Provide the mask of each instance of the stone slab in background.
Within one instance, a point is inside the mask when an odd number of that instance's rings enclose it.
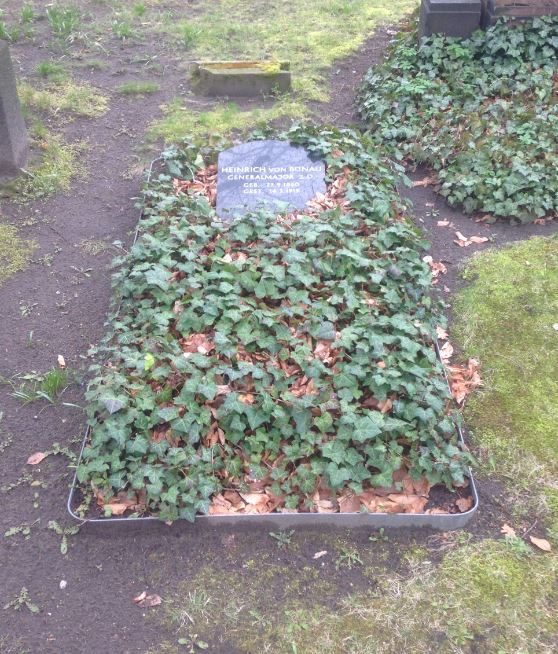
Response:
[[[217,214],[223,220],[230,220],[262,205],[271,205],[275,207],[281,203],[293,208],[304,208],[307,202],[315,197],[318,192],[324,194],[326,190],[324,162],[312,159],[304,147],[290,145],[287,141],[271,140],[262,140],[243,143],[220,153],[218,159],[217,192]]]
[[[437,33],[456,37],[467,38],[476,30],[480,28],[482,11],[482,0],[422,0],[419,27],[419,37],[430,36]]]
[[[484,27],[495,23],[500,17],[507,16],[518,18],[527,18],[536,16],[553,15],[558,15],[558,0],[485,0],[486,6],[483,22]]]
[[[289,62],[254,61],[218,61],[214,62],[195,62],[193,69],[193,79],[196,90],[204,95],[213,96],[240,97],[253,97],[288,92],[291,88],[291,75]]]
[[[0,178],[16,176],[27,160],[28,146],[26,128],[21,112],[20,102],[17,93],[16,82],[7,42],[0,41]]]

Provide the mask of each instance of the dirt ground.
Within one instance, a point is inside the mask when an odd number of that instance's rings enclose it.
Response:
[[[73,468],[64,455],[50,456],[33,469],[25,463],[31,453],[50,449],[54,441],[78,451],[84,421],[81,409],[33,403],[24,406],[11,397],[9,386],[0,386],[0,408],[5,413],[1,427],[14,441],[0,453],[0,534],[25,523],[32,525],[29,539],[19,535],[0,539],[0,606],[14,600],[24,586],[40,611],[0,609],[0,652],[121,654],[144,653],[168,636],[168,629],[153,617],[157,609],[141,610],[131,598],[146,589],[164,597],[168,585],[193,578],[208,562],[226,585],[228,571],[243,562],[265,559],[288,571],[271,581],[269,601],[282,595],[285,586],[311,565],[336,585],[338,597],[373,583],[363,568],[337,571],[330,561],[325,566],[311,557],[334,537],[334,533],[297,532],[298,550],[278,550],[266,530],[203,529],[198,525],[157,526],[146,530],[132,526],[83,527],[78,535],[70,536],[67,556],[60,552],[61,537],[47,526],[52,519],[65,528],[72,524],[65,507]],[[35,261],[52,253],[51,263],[34,263],[0,287],[0,373],[5,377],[52,368],[61,353],[70,369],[83,372],[88,364],[87,349],[101,338],[111,296],[109,263],[118,250],[109,244],[117,240],[129,245],[138,217],[136,203],[143,165],[150,156],[137,148],[160,105],[185,86],[178,56],[161,40],[136,45],[113,42],[105,70],[83,70],[83,78],[112,95],[108,112],[93,122],[78,118],[64,129],[68,140],[89,139],[83,161],[89,173],[69,194],[23,204],[1,199],[2,219],[17,224],[34,215],[39,222],[22,230],[22,236],[36,239]],[[490,245],[556,232],[556,224],[520,226],[479,224],[448,206],[427,186],[405,191],[414,204],[414,217],[432,242],[432,256],[449,267],[442,281],[449,304],[458,282],[459,263],[485,245],[460,248],[453,243],[455,232],[491,236]],[[339,63],[331,73],[332,103],[314,107],[322,122],[346,123],[354,121],[353,95],[363,72],[380,57],[390,36],[384,28],[371,38],[356,56]],[[142,74],[142,63],[134,62],[139,49],[158,61],[160,90],[139,101],[111,93],[114,86]],[[481,481],[481,510],[469,530],[475,534],[495,533],[506,517],[498,500],[499,486]],[[386,564],[397,570],[401,553],[411,543],[426,544],[432,533],[409,531],[390,534]],[[24,43],[11,47],[17,70],[28,74],[43,54]],[[369,548],[368,531],[338,534],[361,550]],[[94,256],[79,246],[86,239],[105,241],[108,249]],[[230,642],[211,641],[209,651],[222,654],[240,652]],[[64,402],[82,404],[83,380],[64,395]],[[449,219],[454,227],[437,227],[437,220]],[[425,171],[417,171],[411,177],[421,180]],[[29,315],[23,315],[22,306],[32,306]],[[292,592],[307,595],[308,586]],[[324,601],[334,603],[337,597],[329,596]]]

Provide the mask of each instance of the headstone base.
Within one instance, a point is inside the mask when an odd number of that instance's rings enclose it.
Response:
[[[448,36],[467,38],[476,30],[480,28],[481,22],[482,4],[481,0],[422,0],[419,27],[419,38],[439,33]]]

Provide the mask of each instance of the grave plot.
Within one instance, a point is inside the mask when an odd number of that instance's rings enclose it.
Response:
[[[90,502],[103,515],[154,515],[162,519],[193,518],[198,514],[357,513],[437,514],[467,512],[473,504],[468,477],[470,459],[460,443],[452,417],[452,402],[434,344],[441,308],[432,296],[432,276],[421,255],[425,244],[405,217],[396,189],[399,173],[373,153],[372,144],[351,131],[295,128],[277,140],[243,144],[219,156],[219,174],[237,178],[226,180],[228,209],[251,205],[221,221],[218,216],[217,152],[187,144],[164,154],[167,171],[148,186],[138,239],[113,281],[121,305],[105,342],[87,394],[90,431],[77,473],[83,501],[78,513]],[[270,196],[262,207],[252,203],[254,189]],[[270,189],[295,189],[291,204],[285,195]],[[308,199],[301,186],[323,188]],[[265,151],[282,153],[274,160],[265,160]]]
[[[419,43],[414,29],[401,34],[393,45],[386,63],[369,70],[358,95],[359,112],[366,121],[378,147],[387,148],[398,158],[413,164],[425,163],[433,169],[430,181],[451,206],[461,206],[466,213],[479,213],[492,222],[498,218],[527,223],[555,216],[558,209],[558,159],[556,145],[556,133],[558,126],[558,98],[555,78],[558,59],[558,18],[549,16],[515,24],[500,22],[485,32],[477,31],[470,39],[461,41],[437,35]]]

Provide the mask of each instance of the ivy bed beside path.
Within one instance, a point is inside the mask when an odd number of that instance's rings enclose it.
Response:
[[[215,219],[215,150],[187,144],[165,153],[167,171],[146,188],[139,238],[113,278],[120,308],[101,347],[87,394],[90,437],[77,473],[83,496],[82,511],[93,500],[105,515],[155,515],[165,520],[192,519],[198,514],[293,512],[459,512],[459,498],[466,500],[470,458],[458,442],[446,380],[434,348],[435,327],[443,321],[432,293],[432,275],[420,254],[426,246],[408,220],[395,188],[401,171],[375,154],[373,143],[351,131],[297,128],[279,137],[303,146],[326,161],[328,190],[302,211],[278,216],[263,209],[226,225]],[[437,485],[459,492],[447,493],[441,504],[432,502],[430,488]]]

